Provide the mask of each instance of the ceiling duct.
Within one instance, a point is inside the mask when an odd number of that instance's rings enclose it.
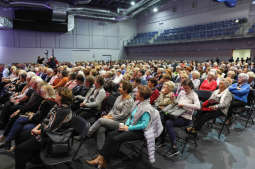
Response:
[[[78,0],[73,3],[76,5],[85,5],[89,4],[92,0]]]
[[[118,14],[109,10],[96,9],[88,8],[68,8],[67,11],[68,13],[83,12],[90,12],[104,15],[113,16],[118,16]]]
[[[159,0],[154,0],[154,1],[148,4],[147,4],[136,11],[131,14],[131,17],[135,17],[134,16],[140,13],[148,8],[149,8],[154,5],[158,3],[159,2],[161,1]]]
[[[67,18],[67,12],[59,10],[53,10],[52,17],[52,21],[59,22],[66,22]]]
[[[138,2],[138,3],[131,7],[127,9],[127,10],[125,14],[125,15],[129,15],[133,12],[137,10],[143,6],[153,1],[154,0],[145,0]]]
[[[98,16],[83,14],[77,14],[79,15],[74,14],[74,16],[83,17],[91,19],[97,19],[110,21],[115,22],[119,21],[114,17],[106,17]]]
[[[58,6],[60,5],[54,5],[54,1],[50,1],[49,0],[47,4],[43,3],[35,2],[20,1],[12,2],[5,1],[4,6],[15,7],[22,7],[39,8],[43,8],[52,10],[53,14],[52,21],[62,22],[67,20],[67,16],[71,15],[72,16],[77,16],[95,19],[101,19],[111,21],[121,21],[126,20],[134,16],[161,1],[159,0],[142,0],[134,5],[127,9],[124,9],[118,10],[118,13],[110,11],[110,10],[97,9],[82,7],[83,8],[69,7],[69,4],[65,3],[60,7]],[[93,0],[78,0],[73,3],[74,4],[88,4]]]
[[[32,2],[27,2],[19,1],[17,2],[11,2],[8,4],[12,7],[28,7],[32,8],[30,7],[35,8],[45,8],[52,9],[51,7],[46,4],[42,3]]]

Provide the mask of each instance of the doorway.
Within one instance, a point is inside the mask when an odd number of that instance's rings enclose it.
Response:
[[[233,60],[236,61],[238,57],[239,59],[240,60],[243,58],[245,61],[246,59],[251,57],[251,49],[242,49],[240,50],[233,50]]]

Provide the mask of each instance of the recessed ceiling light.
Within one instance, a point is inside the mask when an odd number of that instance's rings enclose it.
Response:
[[[135,5],[135,2],[133,1],[132,0],[130,4],[133,6]]]
[[[156,8],[153,8],[153,12],[158,12],[158,8],[154,7]]]
[[[235,22],[238,23],[239,21],[239,19],[236,19]]]

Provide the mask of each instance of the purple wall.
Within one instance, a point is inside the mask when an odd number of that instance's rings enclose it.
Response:
[[[176,27],[181,27],[190,25],[201,24],[218,21],[241,17],[248,17],[251,3],[251,0],[242,0],[238,1],[238,5],[234,8],[230,8],[226,7],[224,3],[218,3],[212,0],[170,0],[165,3],[166,4],[161,5],[158,13],[153,13],[152,10],[148,10],[141,14],[137,18],[137,32],[141,32],[160,31]],[[197,2],[195,8],[192,8],[192,2]],[[172,12],[174,7],[176,7],[176,12]]]
[[[252,57],[255,57],[255,38],[247,38],[245,39],[234,39],[230,40],[210,41],[203,42],[183,43],[175,44],[157,45],[153,45],[133,47],[126,47],[126,51],[127,55],[126,59],[165,59],[178,60],[182,59],[191,60],[189,59],[196,60],[205,60],[218,57],[224,60],[228,60],[232,55],[232,51],[235,49],[252,49]]]

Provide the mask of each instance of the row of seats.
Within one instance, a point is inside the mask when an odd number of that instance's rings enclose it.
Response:
[[[167,41],[192,40],[195,39],[207,39],[228,36],[232,36],[236,34],[237,32],[241,27],[243,23],[244,22],[239,22],[246,19],[244,18],[237,18],[239,19],[234,19],[217,22],[214,22],[206,24],[196,25],[178,28],[164,30],[154,41],[155,43]],[[154,37],[157,32],[147,32],[149,33],[145,33],[139,34],[132,40],[127,44],[129,45],[145,44],[148,43]]]
[[[147,43],[154,38],[157,33],[158,35],[158,32],[156,31],[154,32],[140,33],[136,35],[134,39],[129,42],[129,44],[140,44]]]
[[[253,26],[249,29],[248,34],[252,34],[255,33],[255,24],[253,25],[251,25]]]

